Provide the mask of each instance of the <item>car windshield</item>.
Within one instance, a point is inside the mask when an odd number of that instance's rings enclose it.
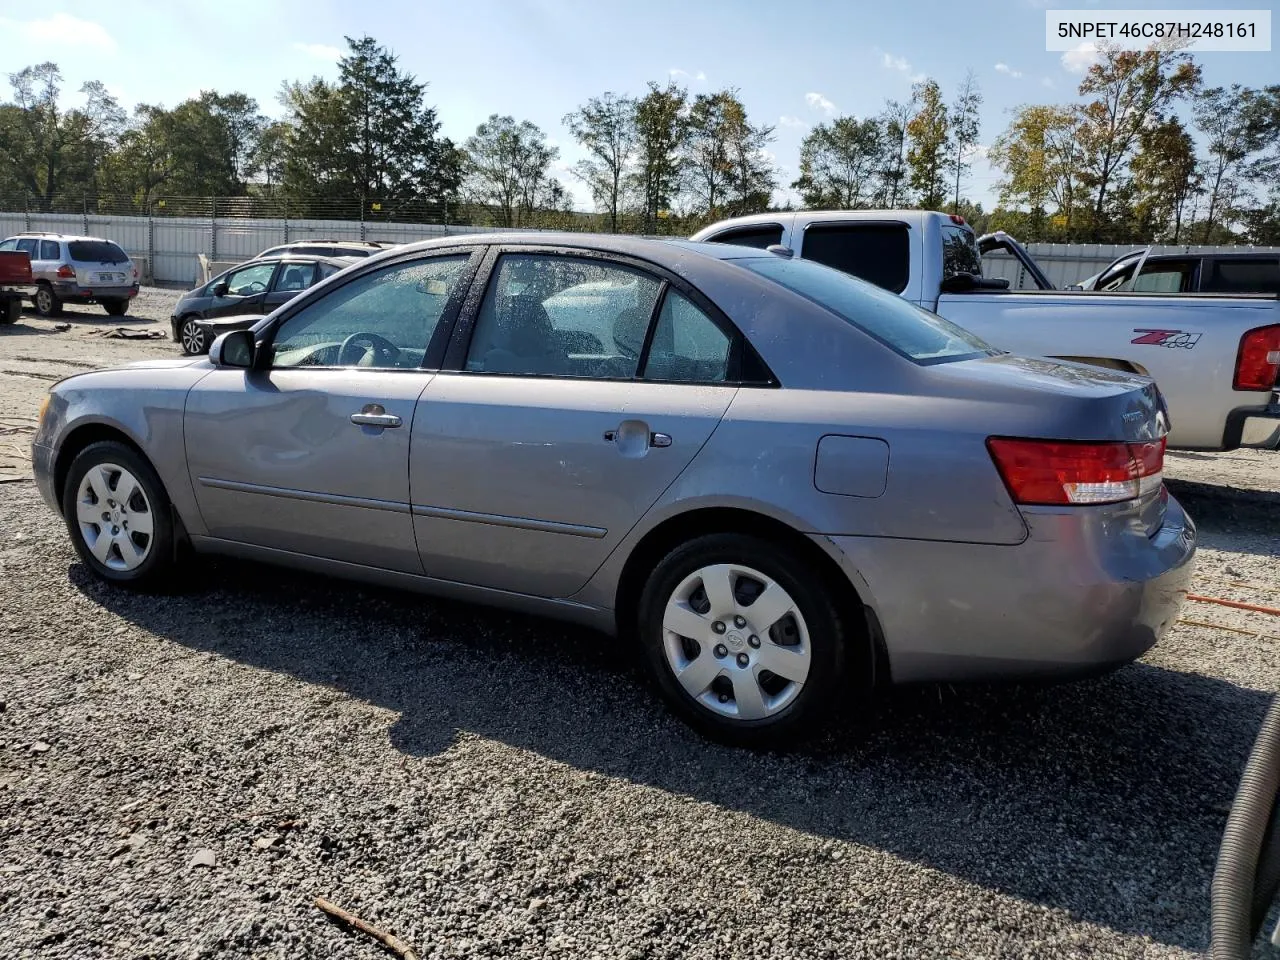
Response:
[[[920,308],[894,294],[837,270],[805,260],[785,259],[776,256],[738,259],[733,262],[775,282],[826,308],[900,354],[917,363],[932,363],[1001,353],[984,341],[948,320]]]
[[[71,258],[75,262],[94,263],[124,263],[128,261],[127,254],[116,244],[109,241],[71,241],[68,245]]]

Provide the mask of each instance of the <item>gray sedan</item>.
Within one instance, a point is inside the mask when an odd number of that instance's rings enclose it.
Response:
[[[657,686],[680,716],[711,737],[748,744],[784,742],[816,728],[823,713],[839,701],[861,701],[880,683],[1085,674],[1135,659],[1175,620],[1192,570],[1195,527],[1161,482],[1167,416],[1152,382],[1087,366],[1010,356],[891,294],[818,264],[746,247],[580,235],[512,234],[450,238],[387,251],[316,285],[250,329],[221,335],[208,355],[76,375],[52,387],[33,447],[42,496],[63,516],[83,563],[105,581],[145,587],[180,576],[181,546],[580,621],[639,645]]]

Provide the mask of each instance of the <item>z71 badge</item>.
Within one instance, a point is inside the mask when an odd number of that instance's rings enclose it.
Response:
[[[1173,348],[1193,349],[1203,333],[1163,329],[1138,329],[1134,328],[1133,332],[1141,335],[1131,341],[1134,345],[1149,345]]]

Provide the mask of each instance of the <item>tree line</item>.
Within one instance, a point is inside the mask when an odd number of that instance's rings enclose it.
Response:
[[[788,184],[808,208],[926,208],[961,213],[981,229],[1006,229],[1025,240],[1280,243],[1280,88],[1204,87],[1199,67],[1188,54],[1174,50],[1135,52],[1104,49],[1079,84],[1077,103],[1019,106],[1004,131],[987,148],[978,142],[983,95],[971,70],[949,98],[932,78],[915,84],[908,99],[888,100],[877,115],[835,117],[810,129],[801,142],[797,177]],[[559,150],[533,122],[495,113],[459,144],[444,136],[424,83],[405,70],[390,50],[366,36],[349,39],[335,80],[287,81],[278,96],[284,115],[272,121],[247,94],[205,91],[171,108],[140,103],[129,116],[100,81],[83,84],[83,107],[61,110],[62,77],[55,63],[39,64],[10,75],[11,101],[0,105],[0,197],[26,196],[39,209],[53,209],[70,197],[124,197],[139,211],[164,197],[218,197],[250,209],[261,198],[284,198],[295,216],[318,216],[357,201],[361,215],[414,220],[442,206],[453,221],[509,226],[567,225],[574,217],[570,191],[558,174]],[[729,216],[769,210],[782,183],[772,153],[775,128],[752,121],[736,89],[694,94],[670,80],[633,94],[604,92],[565,115],[563,122],[585,154],[567,173],[585,185],[599,211],[593,225],[615,231],[670,232]],[[996,209],[987,212],[965,196],[971,164],[984,152],[1000,176]]]

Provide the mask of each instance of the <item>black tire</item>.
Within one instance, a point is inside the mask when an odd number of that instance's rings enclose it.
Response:
[[[179,325],[179,343],[185,356],[191,356],[205,354],[209,351],[210,341],[207,332],[201,324],[198,315],[192,314],[181,319]]]
[[[129,299],[116,299],[114,300],[105,301],[103,305],[108,315],[115,317],[123,316],[127,313],[129,306]]]
[[[170,586],[175,569],[175,534],[170,501],[159,477],[149,463],[132,448],[118,441],[101,441],[89,445],[76,456],[70,467],[62,494],[63,513],[72,542],[82,561],[99,578],[112,583],[142,589],[161,589]],[[144,560],[132,569],[116,569],[96,557],[86,539],[78,511],[80,506],[79,489],[89,471],[100,466],[117,467],[127,471],[135,478],[145,497],[152,528]],[[142,535],[134,535],[136,544]],[[135,498],[131,504],[136,507],[138,502]],[[104,504],[104,513],[111,509]]]
[[[0,324],[11,324],[15,323],[19,320],[22,310],[22,302],[21,297],[8,297],[0,301]]]
[[[38,287],[34,300],[34,304],[37,314],[42,317],[56,317],[62,315],[63,309],[62,303],[53,291],[51,286],[47,283],[41,283]]]
[[[649,672],[674,712],[705,737],[722,743],[750,747],[780,747],[795,744],[817,732],[846,687],[846,664],[850,659],[849,643],[858,641],[832,600],[828,582],[802,552],[785,543],[744,535],[723,533],[701,536],[672,550],[657,566],[642,590],[638,612],[639,638]],[[778,711],[757,721],[724,717],[683,689],[666,654],[663,621],[668,600],[682,583],[701,568],[716,564],[744,565],[775,581],[791,596],[808,630],[811,657],[808,674],[795,697]],[[723,662],[731,668],[732,653]],[[861,664],[866,658],[854,657]]]

